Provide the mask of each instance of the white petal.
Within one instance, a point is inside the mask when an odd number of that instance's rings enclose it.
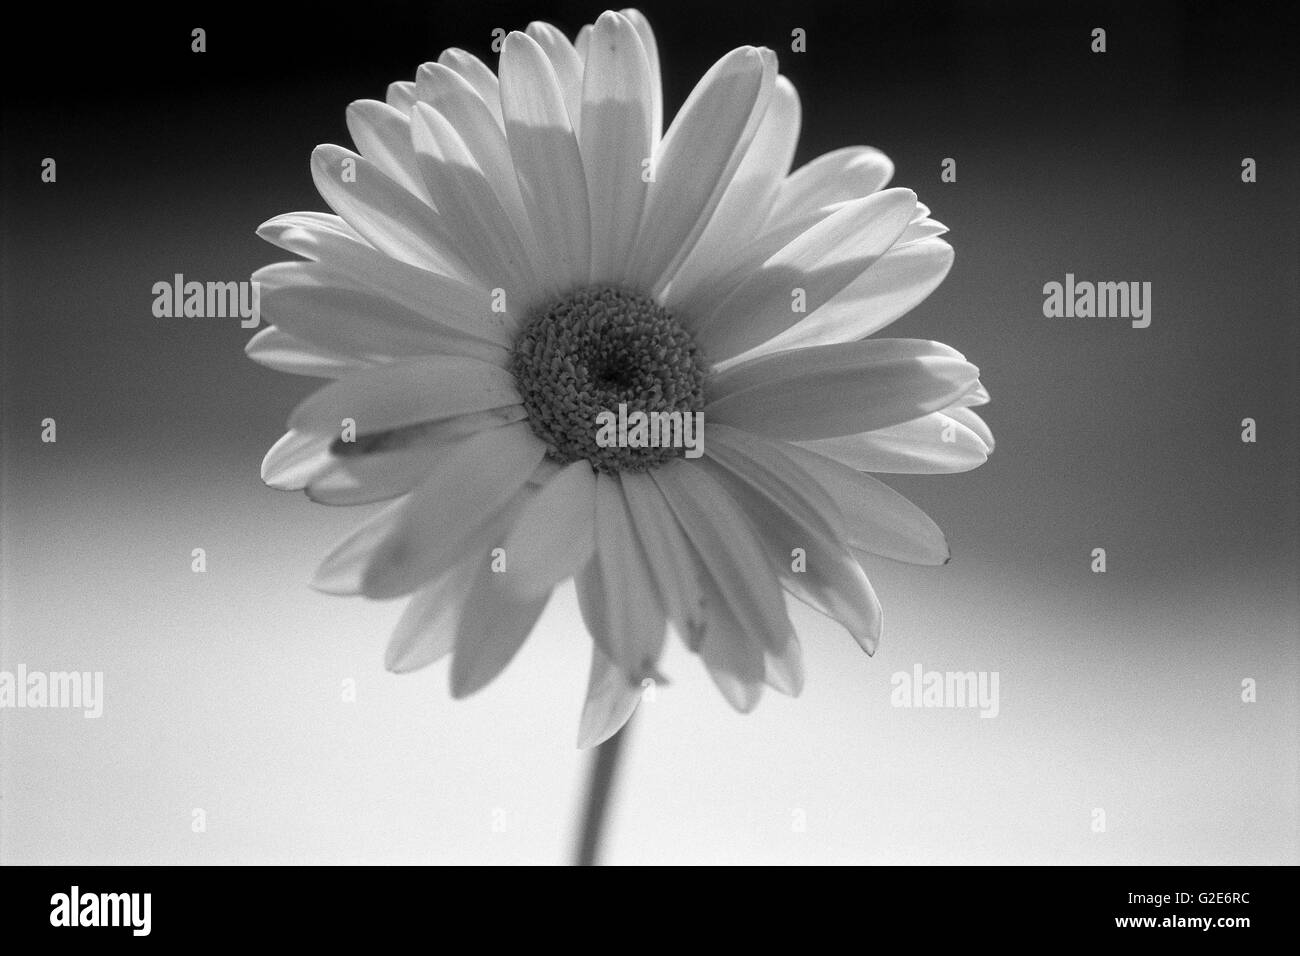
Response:
[[[977,467],[987,460],[990,445],[977,433],[952,413],[965,410],[952,409],[927,415],[898,425],[859,434],[800,442],[806,448],[861,471],[912,474],[932,474],[964,472]]]
[[[442,114],[454,128],[509,218],[515,234],[526,249],[535,274],[542,260],[520,193],[513,159],[501,119],[499,102],[488,103],[463,75],[440,63],[423,65],[418,73],[417,84],[421,99]],[[545,289],[552,296],[560,293],[558,287]]]
[[[669,310],[681,315],[690,323],[692,316],[705,315],[760,270],[769,259],[827,217],[828,213],[786,222],[753,238],[737,237],[733,247],[720,250],[724,257],[715,261],[710,268],[696,268],[680,270],[664,293],[663,301]]]
[[[927,217],[923,217],[909,224],[897,241],[899,246],[929,238],[940,236],[948,232],[948,228],[943,224]]]
[[[373,100],[358,100],[349,105],[346,112],[347,127],[359,152],[395,181],[427,201],[428,195],[415,163],[415,156],[411,146],[410,123],[406,113],[387,104]]]
[[[515,32],[506,37],[501,58],[501,93],[508,140],[515,165],[520,190],[552,282],[564,290],[585,284],[590,270],[590,229],[586,182],[579,148],[555,71],[540,46],[528,36]]]
[[[701,585],[702,570],[694,550],[659,488],[647,473],[624,473],[620,479],[634,530],[644,549],[651,573],[656,583],[660,605],[688,643],[693,646],[698,644],[705,621],[704,597]]]
[[[662,134],[663,126],[663,102],[661,69],[657,42],[650,24],[639,10],[625,7],[621,12],[634,26],[642,43],[649,67],[652,93],[651,110],[651,125],[653,141],[656,146]],[[583,58],[587,59],[587,54],[583,52]]]
[[[461,613],[477,569],[477,564],[468,561],[464,566],[451,569],[440,578],[414,595],[402,615],[386,649],[385,668],[396,673],[408,673],[432,664],[451,653]]]
[[[423,445],[351,459],[339,459],[334,455],[319,476],[313,478],[305,489],[308,498],[317,503],[336,506],[353,506],[385,501],[404,495],[420,484],[430,473],[442,452],[437,446]]]
[[[310,477],[304,490],[311,500],[327,505],[348,506],[387,500],[409,492],[425,480],[445,453],[447,445],[486,429],[505,426],[525,419],[523,406],[514,405],[483,412],[476,412],[383,435],[368,448],[365,442],[358,445],[330,446],[333,452],[324,467]]]
[[[584,749],[597,746],[619,731],[632,716],[641,698],[641,688],[639,683],[632,681],[606,657],[599,647],[593,647],[592,660],[587,692],[580,723],[578,747]]]
[[[844,342],[852,342],[877,332],[909,311],[927,297],[944,279],[952,265],[953,249],[941,239],[928,238],[893,248],[868,268],[861,276],[830,301],[781,334],[742,356],[746,360],[762,355],[790,349]]]
[[[953,407],[945,410],[944,414],[974,432],[986,446],[990,454],[995,448],[995,442],[993,434],[988,426],[980,416],[968,407]]]
[[[574,43],[575,50],[585,65],[589,52],[590,42],[594,27],[592,24],[585,24],[579,31],[575,38]]]
[[[252,337],[245,347],[246,354],[253,360],[267,367],[286,373],[335,379],[364,368],[371,364],[363,360],[330,352],[309,344],[286,333],[272,325],[262,329]]]
[[[746,628],[725,596],[717,588],[711,588],[710,614],[698,652],[715,684],[730,704],[741,713],[751,712],[760,700],[766,669],[763,645]],[[795,644],[793,635],[788,643]]]
[[[389,84],[385,98],[388,105],[403,113],[407,113],[416,101],[416,88],[414,83],[409,81],[397,81]]]
[[[309,213],[292,213],[269,220],[257,230],[259,236],[291,252],[319,261],[349,280],[354,286],[371,290],[442,327],[495,345],[509,347],[513,342],[514,318],[492,311],[492,294],[479,286],[400,262],[374,249],[336,217]]]
[[[650,183],[634,260],[637,266],[633,285],[657,295],[698,240],[732,178],[762,118],[773,89],[776,73],[775,57],[770,51],[743,46],[719,60],[693,89],[662,140],[653,162],[654,181]]]
[[[797,635],[790,640],[782,653],[776,655],[766,650],[764,659],[765,663],[764,682],[779,692],[791,697],[797,697],[802,693],[804,682],[804,671],[801,646]]]
[[[502,347],[433,322],[378,293],[356,287],[347,276],[316,262],[286,262],[264,267],[253,274],[253,280],[261,285],[260,305],[262,317],[296,338],[328,352],[371,362],[438,354],[466,356],[504,367],[510,354]]]
[[[390,178],[378,167],[360,155],[333,145],[317,146],[312,155],[313,179],[322,197],[333,209],[377,249],[408,264],[464,279],[472,278],[474,270],[459,253],[455,237],[449,234],[441,220],[428,204]]]
[[[532,630],[550,595],[522,599],[512,591],[506,581],[507,572],[494,572],[487,553],[478,561],[478,571],[469,588],[457,628],[450,678],[451,693],[454,698],[463,698],[485,687],[507,666]]]
[[[977,383],[954,404],[955,407],[973,407],[987,404],[991,399],[988,392],[981,383]]]
[[[502,368],[462,357],[433,356],[366,369],[338,380],[312,394],[295,409],[289,419],[290,428],[338,437],[345,418],[354,421],[357,437],[473,412],[519,404],[512,374]]]
[[[478,58],[458,48],[449,48],[440,55],[438,63],[456,72],[476,91],[492,113],[498,125],[504,129],[504,122],[501,108],[499,82],[495,73]]]
[[[950,555],[943,533],[927,515],[904,497],[871,476],[792,444],[776,446],[804,470],[836,503],[843,519],[839,530],[848,544],[858,550],[913,564],[938,565],[946,563]]]
[[[767,550],[754,532],[747,517],[732,498],[704,469],[679,460],[649,472],[677,518],[680,526],[698,554],[703,568],[712,580],[743,631],[759,640],[763,646],[779,652],[793,637],[793,632]],[[708,612],[712,620],[713,609],[711,605]]]
[[[632,264],[629,260],[638,232],[646,190],[642,175],[642,162],[652,156],[653,140],[651,129],[651,77],[644,49],[633,24],[618,14],[605,12],[596,23],[582,91],[582,119],[580,143],[588,186],[592,236],[592,264],[590,279],[593,284],[622,284],[630,281]]]
[[[525,423],[482,431],[450,447],[421,486],[397,503],[400,509],[378,536],[368,525],[341,544],[325,561],[315,585],[332,593],[361,593],[374,599],[406,595],[451,567],[480,554],[487,555],[501,543],[492,532],[494,516],[512,500],[541,460],[545,450]]]
[[[978,380],[978,369],[954,350],[937,342],[907,339],[870,339],[862,341],[782,352],[738,365],[713,377],[708,387],[711,400],[704,410],[706,421],[727,424],[772,437],[802,441],[857,433],[898,424],[946,407]]]
[[[630,677],[637,679],[654,673],[666,634],[666,618],[656,599],[655,586],[648,564],[634,530],[618,478],[601,473],[595,477],[595,554],[579,582],[580,604],[588,630],[607,656]]]
[[[715,361],[723,361],[767,341],[799,322],[803,315],[794,309],[794,290],[801,290],[804,308],[812,312],[831,301],[884,255],[908,225],[915,205],[915,193],[906,189],[889,189],[852,202],[815,225],[775,254],[753,275],[697,323],[697,338],[706,355]]]
[[[268,486],[281,490],[297,490],[305,487],[312,478],[329,465],[331,439],[327,436],[290,430],[277,441],[264,457],[261,468],[261,478]]]
[[[324,593],[339,595],[353,595],[362,593],[365,571],[375,552],[390,536],[396,534],[402,521],[410,496],[392,502],[355,529],[329,553],[318,568],[312,582],[312,587]],[[429,574],[428,581],[436,579],[440,574]]]
[[[471,558],[448,570],[431,585],[421,589],[407,606],[390,641],[386,657],[386,666],[393,671],[406,672],[425,666],[452,652],[459,636],[473,633],[483,625],[483,608],[475,606],[475,593],[480,587],[479,577],[486,571],[492,573],[490,555],[475,553]],[[484,534],[483,541],[498,540],[514,515],[520,495],[511,506],[498,513]],[[474,652],[461,651],[466,658],[461,667],[473,663]],[[478,591],[490,599],[492,582],[486,591]]]
[[[820,611],[840,622],[869,655],[875,651],[882,627],[881,608],[863,570],[840,535],[841,514],[833,499],[774,443],[717,425],[709,427],[707,444],[709,457],[726,473],[721,480],[743,506],[762,537],[776,547],[772,555],[786,588]],[[803,571],[789,570],[795,548],[802,549],[805,566]]]
[[[893,176],[894,166],[886,155],[872,147],[844,147],[821,155],[798,170],[782,183],[769,217],[769,223],[801,217],[837,203],[861,197],[883,188]]]
[[[698,242],[671,281],[670,300],[683,301],[708,275],[717,271],[720,263],[737,258],[738,246],[759,233],[774,200],[781,181],[788,171],[797,142],[801,120],[801,105],[793,85],[785,76],[777,76],[772,96],[754,137],[720,203]]]
[[[519,595],[525,596],[546,594],[558,583],[576,574],[590,559],[594,546],[593,524],[595,516],[595,477],[587,461],[577,461],[569,464],[547,482],[540,492],[523,507],[508,536],[505,546],[509,581]]]
[[[495,192],[451,122],[433,107],[421,101],[412,111],[411,133],[420,174],[447,227],[458,239],[468,260],[476,265],[478,277],[486,287],[505,290],[507,303],[524,301],[538,282],[525,248]]]
[[[301,211],[276,216],[261,225],[257,230],[258,236],[288,251],[313,259],[320,259],[332,240],[342,238],[371,249],[362,237],[338,215],[313,211]]]
[[[525,33],[541,47],[550,61],[555,73],[574,132],[580,133],[581,125],[583,78],[583,61],[572,44],[563,33],[551,24],[535,20],[526,27]]]

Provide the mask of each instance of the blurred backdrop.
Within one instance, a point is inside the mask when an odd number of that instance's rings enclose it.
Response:
[[[809,673],[802,699],[768,696],[752,716],[733,714],[692,657],[675,648],[664,665],[672,683],[641,708],[612,824],[611,862],[1293,863],[1297,861],[1297,94],[1280,24],[1248,5],[844,3],[644,4],[658,37],[672,109],[716,58],[741,43],[771,45],[804,99],[799,164],[839,145],[877,145],[950,230],[957,261],[945,284],[889,333],[948,342],[981,367],[998,451],[972,474],[890,479],[946,529],[955,559],[945,568],[870,567],[888,622],[874,660],[809,612],[800,616]],[[318,142],[349,144],[343,109],[456,45],[490,59],[491,31],[549,19],[571,35],[603,9],[596,3],[371,4],[196,5],[171,15],[40,11],[3,41],[3,453],[0,488],[0,669],[103,671],[106,698],[101,719],[61,710],[0,710],[0,861],[14,863],[357,862],[554,862],[566,859],[586,762],[574,747],[589,650],[570,587],[561,590],[506,675],[468,702],[450,700],[444,664],[401,678],[383,670],[383,648],[402,605],[325,597],[307,587],[316,562],[370,509],[331,509],[262,486],[258,465],[294,404],[317,383],[254,366],[237,319],[155,319],[151,286],[172,277],[235,281],[284,256],[252,232],[278,212],[326,208],[312,186],[307,157]],[[1153,283],[1152,326],[1139,330],[1118,319],[1044,319],[1041,287],[1065,277]],[[999,672],[1000,713],[891,708],[891,674],[924,670]],[[1092,28],[1107,29],[1107,53],[1090,53]],[[207,53],[190,52],[192,28],[207,30]],[[43,158],[57,159],[57,183],[40,182]],[[41,443],[42,419],[57,419],[57,443]],[[1242,158],[1257,160],[1258,182],[1241,182]],[[1090,571],[1092,549],[1106,548],[1107,573]],[[957,182],[939,181],[945,157],[957,160]],[[1240,441],[1245,417],[1257,420],[1258,442]],[[807,52],[790,52],[793,29],[806,30]],[[208,571],[190,571],[200,546]]]

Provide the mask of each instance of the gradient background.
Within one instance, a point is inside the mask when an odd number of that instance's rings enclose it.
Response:
[[[891,479],[945,527],[955,558],[947,567],[872,566],[888,625],[874,660],[810,613],[800,616],[809,676],[799,701],[772,694],[747,718],[732,713],[691,655],[674,647],[664,665],[674,684],[640,709],[608,847],[610,862],[773,862],[1294,863],[1298,860],[1297,365],[1297,99],[1289,27],[1246,5],[1074,4],[796,3],[642,6],[657,30],[671,109],[717,56],[744,42],[773,46],[804,99],[800,163],[842,144],[878,145],[950,230],[957,262],[943,286],[890,333],[949,342],[982,367],[998,449],[986,466],[965,475]],[[547,18],[571,34],[603,9],[598,3],[367,4],[293,8],[199,4],[172,15],[37,13],[3,39],[3,469],[0,473],[0,668],[103,670],[107,700],[100,720],[63,710],[0,710],[0,861],[14,863],[357,862],[556,862],[567,858],[586,760],[574,747],[589,649],[569,586],[557,593],[533,637],[502,678],[467,703],[449,699],[445,663],[403,678],[382,669],[383,647],[402,606],[320,596],[306,584],[327,548],[372,509],[331,509],[262,486],[257,467],[294,404],[316,385],[248,362],[238,320],[153,318],[151,284],[168,279],[237,280],[284,255],[252,234],[278,212],[321,208],[306,162],[318,142],[349,143],[343,111],[455,44],[487,57],[491,31]],[[1069,272],[1082,279],[1152,281],[1154,322],[1043,318],[1041,286]],[[999,671],[1002,714],[890,708],[891,673],[925,669]],[[1109,53],[1088,52],[1092,27],[1107,28]],[[39,442],[41,418],[57,418],[58,444]],[[207,29],[208,53],[189,53],[192,27]],[[939,182],[940,160],[957,158],[958,183]],[[39,182],[43,157],[58,160],[58,184]],[[1239,441],[1242,418],[1258,420],[1258,444]],[[1239,181],[1243,156],[1258,160],[1258,183]],[[792,28],[808,30],[808,53],[789,52]],[[1108,573],[1088,570],[1093,547],[1107,548]],[[192,548],[206,548],[208,573],[190,572]],[[1258,703],[1240,702],[1244,677],[1258,681]],[[191,833],[191,809],[206,810],[207,832]],[[1105,809],[1107,832],[1091,832],[1092,809]],[[343,680],[356,681],[356,703],[340,700]]]

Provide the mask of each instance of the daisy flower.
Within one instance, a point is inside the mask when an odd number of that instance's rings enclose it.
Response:
[[[540,22],[504,38],[498,72],[456,48],[388,88],[386,101],[358,100],[346,112],[356,151],[325,144],[312,153],[313,180],[334,214],[295,212],[267,221],[258,235],[301,258],[256,272],[266,326],[247,346],[252,359],[279,370],[331,380],[299,405],[261,467],[265,482],[334,506],[388,502],[325,558],[314,585],[327,593],[410,599],[386,653],[388,668],[405,673],[450,655],[451,694],[473,694],[500,673],[524,642],[556,585],[573,577],[593,656],[579,744],[590,747],[615,733],[631,716],[671,632],[699,657],[725,698],[741,712],[755,707],[764,685],[795,695],[802,686],[800,647],[788,614],[787,594],[836,620],[869,655],[881,636],[882,610],[858,559],[867,554],[928,565],[949,559],[944,535],[922,511],[870,474],[961,472],[985,462],[994,438],[972,408],[988,400],[975,367],[951,347],[926,340],[871,337],[925,298],[942,281],[953,260],[941,226],[908,188],[887,188],[893,164],[876,148],[839,148],[793,171],[801,103],[770,49],[743,46],[722,57],[699,81],[665,131],[656,37],[639,11],[606,12],[573,40]],[[598,418],[618,409],[703,416],[703,453],[598,441]]]

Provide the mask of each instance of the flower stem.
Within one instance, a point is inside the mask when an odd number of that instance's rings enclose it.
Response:
[[[591,769],[584,811],[582,828],[576,850],[575,866],[596,866],[599,857],[605,821],[623,744],[629,733],[630,721],[617,732],[598,746],[591,760]]]

